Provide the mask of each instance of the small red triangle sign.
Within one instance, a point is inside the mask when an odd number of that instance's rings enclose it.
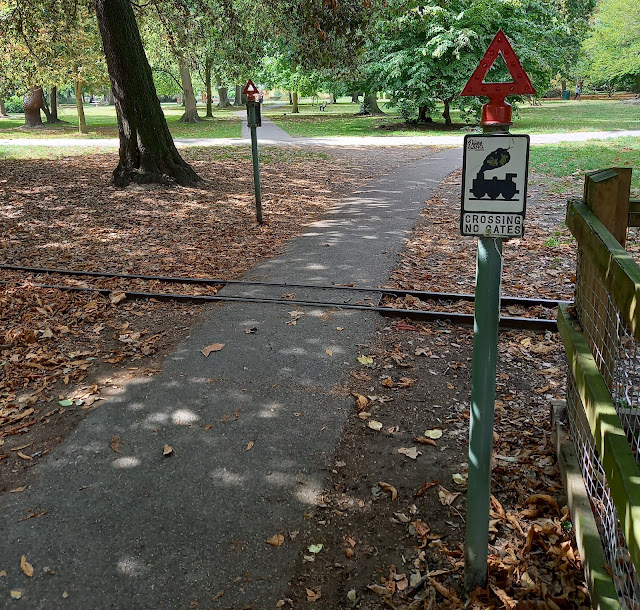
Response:
[[[255,94],[259,93],[257,88],[251,79],[249,79],[245,87],[242,92],[242,93],[248,95]]]
[[[507,38],[501,29],[500,29],[489,46],[483,58],[462,91],[461,96],[485,96],[502,99],[509,95],[520,94],[535,94],[536,91]],[[513,82],[499,83],[485,83],[484,79],[489,70],[497,59],[501,55],[508,70],[513,78]]]

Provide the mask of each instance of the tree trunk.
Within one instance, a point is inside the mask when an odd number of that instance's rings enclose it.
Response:
[[[46,95],[45,97],[44,92],[43,90],[42,101],[42,109],[46,117],[47,123],[51,124],[55,122],[50,111],[46,100]]]
[[[427,106],[422,106],[419,108],[418,121],[420,121],[429,123],[433,123],[433,121],[432,117],[428,115],[428,111],[429,107]]]
[[[153,81],[152,73],[146,57],[130,0],[94,0],[97,17],[104,48],[116,109],[120,142],[119,163],[113,173],[112,182],[117,186],[126,186],[132,182],[145,183],[165,183],[175,182],[181,185],[191,185],[201,180],[192,168],[179,155],[168,128]]]
[[[447,100],[443,100],[444,108],[442,115],[445,120],[445,124],[447,125],[451,125],[452,124],[452,120],[450,114],[450,99],[445,99]]]
[[[561,92],[566,90],[567,88],[567,82],[564,78],[562,81],[561,79]]]
[[[359,101],[359,95],[361,95],[357,92],[353,92],[352,95],[352,103],[358,103]]]
[[[639,94],[640,92],[640,72],[636,77],[636,89]]]
[[[206,118],[213,118],[212,107],[212,83],[211,74],[213,62],[211,59],[208,59],[205,64],[205,77],[206,99]]]
[[[51,90],[50,113],[51,111],[52,122],[56,123],[59,122],[58,113],[57,86],[53,86]]]
[[[0,117],[2,117],[4,118],[8,116],[6,112],[5,104],[4,100],[0,95]]]
[[[43,107],[43,103],[44,99],[42,87],[38,86],[34,86],[26,95],[23,102],[23,106],[25,117],[25,123],[24,127],[32,128],[42,126],[43,124],[41,118],[40,111]]]
[[[218,91],[219,99],[218,108],[227,108],[232,106],[229,100],[228,95],[228,91],[227,87],[222,86],[221,81],[218,81]]]
[[[180,122],[187,123],[196,123],[201,121],[201,120],[197,112],[197,103],[194,92],[190,72],[188,66],[184,57],[180,57],[178,61],[179,65],[181,81],[184,94],[184,103],[185,111],[180,120]]]
[[[291,91],[288,92],[289,98],[289,105],[293,105],[293,95]]]
[[[298,91],[293,91],[292,94],[292,104],[293,106],[292,113],[299,113]]]
[[[242,92],[243,88],[242,85],[235,85],[235,93],[234,106],[241,106],[243,105],[242,100]]]
[[[335,104],[337,103],[337,97],[336,93],[332,92],[330,94],[330,103]]]
[[[74,83],[74,87],[76,106],[78,118],[78,129],[79,133],[85,134],[89,132],[88,131],[83,107],[83,103],[82,86],[83,82],[80,80],[76,80]]]
[[[379,107],[377,103],[377,96],[375,92],[368,95],[368,100],[369,112],[373,115],[383,115],[384,113]]]

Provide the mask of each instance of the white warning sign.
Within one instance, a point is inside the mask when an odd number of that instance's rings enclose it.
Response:
[[[480,134],[465,136],[464,144],[462,189],[461,234],[466,235],[488,237],[521,237],[524,232],[524,224],[528,170],[529,142],[529,135],[509,135]]]

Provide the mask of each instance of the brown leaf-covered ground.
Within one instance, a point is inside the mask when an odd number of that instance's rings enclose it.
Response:
[[[346,426],[326,490],[324,504],[308,516],[303,532],[287,532],[283,543],[301,545],[300,568],[281,607],[312,608],[457,608],[463,606],[462,577],[465,508],[464,504],[472,342],[472,331],[447,324],[382,323],[368,346],[361,346],[364,364],[354,363],[349,385],[338,390],[354,393],[354,411]],[[0,216],[2,220],[1,261],[10,264],[165,275],[237,278],[261,258],[275,255],[285,242],[342,196],[369,178],[424,154],[424,150],[355,150],[331,152],[272,149],[263,151],[262,181],[266,223],[258,227],[254,219],[250,157],[242,151],[200,150],[186,153],[205,181],[194,189],[156,187],[116,190],[106,185],[116,157],[107,155],[58,161],[6,162],[0,175]],[[34,283],[90,283],[86,278],[47,277],[4,271],[0,300],[0,490],[19,490],[29,479],[29,470],[85,415],[131,377],[155,374],[165,353],[185,335],[201,314],[198,306],[146,301],[119,301],[119,289],[155,290],[159,284],[92,279],[90,285],[110,288],[111,298],[35,287]],[[564,365],[557,335],[512,330],[501,333],[490,542],[490,587],[473,595],[475,608],[565,609],[587,607],[586,594],[550,440],[549,402],[563,396]],[[473,292],[475,239],[458,236],[459,176],[453,174],[429,202],[389,284],[409,289]],[[505,244],[504,293],[562,299],[571,297],[574,247],[561,224],[565,203],[546,194],[541,178],[532,182],[525,238]],[[213,293],[215,288],[190,288],[190,292]]]
[[[415,609],[462,608],[546,610],[589,608],[589,602],[551,438],[550,402],[564,398],[565,366],[559,335],[548,332],[510,331],[500,332],[493,459],[488,588],[464,595],[465,502],[473,330],[444,323],[381,322],[378,332],[361,352],[373,360],[354,364],[348,389],[354,395],[354,407],[329,476],[322,506],[309,516],[303,533],[292,533],[304,542],[298,573],[281,607],[310,608]],[[531,179],[525,238],[504,244],[503,293],[522,296],[571,299],[576,249],[563,223],[565,203],[546,193],[542,175]],[[473,293],[476,239],[459,237],[459,173],[451,175],[427,204],[390,284],[410,289]]]
[[[401,151],[347,151],[337,156],[321,151],[271,148],[260,150],[265,224],[255,223],[251,157],[246,149],[200,149],[187,150],[184,154],[204,180],[195,188],[149,186],[117,190],[107,184],[118,159],[112,154],[45,160],[3,161],[0,176],[0,260],[3,264],[45,268],[59,268],[172,276],[238,278],[257,261],[277,254],[284,243],[367,178],[392,169],[398,163],[425,155],[424,148]],[[0,271],[0,406],[0,491],[19,488],[28,472],[87,413],[131,377],[155,374],[165,353],[185,335],[201,314],[200,306],[150,301],[120,301],[120,290],[178,291],[178,286],[145,281],[101,280],[6,271]],[[112,291],[109,296],[40,288],[36,284],[101,287]],[[217,288],[189,287],[189,293],[212,294]]]

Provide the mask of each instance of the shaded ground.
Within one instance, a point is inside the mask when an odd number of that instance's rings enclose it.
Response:
[[[118,190],[106,185],[116,161],[114,154],[54,161],[5,161],[0,175],[1,259],[4,264],[177,276],[237,278],[263,258],[276,255],[283,244],[357,184],[406,160],[425,155],[424,148],[404,151],[347,151],[340,153],[351,160],[313,151],[266,149],[262,151],[263,206],[266,222],[260,226],[255,223],[250,154],[242,150],[195,149],[184,153],[205,180],[198,188],[133,188]],[[186,335],[201,314],[201,307],[162,302],[121,300],[121,289],[152,291],[168,290],[156,282],[93,281],[90,285],[112,290],[110,298],[36,287],[34,283],[82,285],[89,280],[2,271],[0,297],[0,491],[24,487],[31,469],[90,410],[99,406],[100,400],[119,391],[126,379],[157,373],[164,355]],[[216,288],[206,288],[190,287],[190,293],[215,293]]]
[[[308,527],[302,533],[284,533],[303,540],[299,571],[281,607],[310,608],[462,608],[467,601],[463,589],[466,472],[473,331],[447,324],[381,323],[376,336],[360,352],[371,360],[351,371],[354,408],[335,459],[321,508],[308,515]],[[549,421],[549,403],[564,397],[565,365],[559,337],[553,333],[500,332],[490,533],[489,589],[474,592],[473,608],[546,609],[590,607],[556,462]],[[475,239],[458,236],[459,175],[453,174],[426,205],[423,218],[409,242],[390,284],[421,290],[473,292]],[[525,238],[504,245],[504,294],[571,298],[575,250],[563,224],[564,204],[545,193],[541,177],[532,178]]]
[[[464,502],[472,334],[469,329],[437,324],[392,323],[381,320],[378,333],[360,349],[363,359],[352,368],[350,385],[331,390],[354,394],[354,408],[330,473],[323,504],[307,515],[307,528],[273,537],[275,564],[279,543],[300,547],[300,567],[278,606],[302,608],[432,608],[461,607],[462,545],[464,538]],[[288,150],[266,151],[262,185],[268,221],[262,228],[253,223],[250,158],[244,151],[192,151],[187,154],[206,181],[202,188],[117,191],[104,186],[115,161],[110,155],[48,163],[18,163],[2,166],[0,204],[4,229],[2,259],[6,263],[176,275],[237,277],[264,256],[274,256],[283,242],[355,185],[409,158],[423,156],[424,150],[341,150],[342,159],[323,153]],[[1,278],[11,283],[0,292],[0,471],[2,491],[19,492],[29,481],[29,471],[101,397],[118,391],[123,377],[154,374],[166,352],[189,331],[200,312],[198,307],[149,302],[119,301],[120,282],[104,282],[113,291],[110,299],[37,288],[7,272]],[[491,589],[475,593],[475,607],[541,609],[587,607],[582,577],[556,467],[548,422],[549,401],[563,396],[564,368],[557,336],[527,332],[501,332],[490,552]],[[473,291],[475,239],[458,236],[459,185],[453,175],[429,203],[391,281],[401,287],[458,292]],[[524,239],[510,241],[505,248],[504,290],[508,294],[569,298],[572,290],[573,248],[563,227],[564,203],[548,196],[534,179]],[[225,608],[224,595],[217,594],[206,607]]]

